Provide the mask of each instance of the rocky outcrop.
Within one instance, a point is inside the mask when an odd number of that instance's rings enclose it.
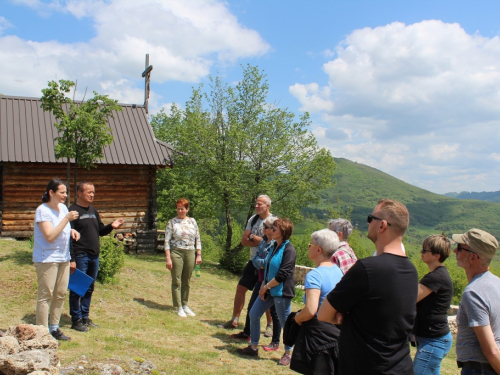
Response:
[[[451,305],[449,309],[448,310],[448,324],[451,332],[454,338],[456,338],[457,333],[458,329],[456,318],[457,313],[459,308],[459,306],[455,305]]]
[[[58,342],[51,335],[46,327],[32,325],[22,324],[17,326],[13,326],[8,329],[0,339],[0,373],[7,375],[44,374],[58,374],[60,364],[57,352]]]

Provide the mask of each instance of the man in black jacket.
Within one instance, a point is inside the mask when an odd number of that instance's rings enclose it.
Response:
[[[79,218],[71,222],[72,228],[79,232],[82,238],[77,242],[72,239],[70,249],[71,256],[70,269],[71,274],[78,269],[91,277],[95,280],[99,269],[99,257],[100,249],[99,236],[104,236],[110,233],[113,229],[117,229],[123,224],[123,220],[116,220],[112,223],[107,225],[103,224],[96,209],[90,204],[94,201],[95,189],[93,184],[89,182],[82,182],[78,185],[77,196],[77,202],[69,208],[71,212],[76,210],[79,214]],[[95,281],[90,286],[85,295],[81,297],[77,294],[71,291],[69,299],[70,307],[70,313],[72,320],[72,329],[82,332],[86,332],[89,327],[97,327],[89,317],[89,312],[92,295],[94,288]]]

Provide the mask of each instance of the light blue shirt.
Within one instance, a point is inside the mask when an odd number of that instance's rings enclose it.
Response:
[[[320,289],[320,296],[318,310],[326,296],[336,285],[340,281],[343,276],[343,273],[337,265],[331,266],[321,266],[314,269],[307,273],[305,280],[305,289]],[[303,300],[306,304],[306,296],[304,293]]]
[[[57,226],[64,218],[67,215],[68,211],[67,207],[62,203],[58,204],[59,212],[51,209],[44,202],[36,210],[34,228],[34,239],[33,262],[38,263],[61,263],[69,261],[70,259],[69,245],[71,236],[71,227],[69,221],[59,236],[52,242],[47,241],[44,236],[39,225],[40,222],[50,222],[53,228]]]

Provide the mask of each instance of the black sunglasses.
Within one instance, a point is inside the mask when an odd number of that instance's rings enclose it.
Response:
[[[388,226],[392,226],[391,225],[388,221],[377,217],[371,214],[370,213],[367,217],[367,223],[371,223],[375,218],[375,220],[384,221],[386,222]]]
[[[422,248],[420,252],[423,254],[427,252],[431,252],[432,254],[432,251],[431,250],[427,250],[423,248]]]
[[[269,226],[264,223],[263,222],[263,227],[266,229],[271,229],[272,227],[273,226]]]
[[[478,258],[480,257],[476,254],[478,253],[476,253],[468,249],[463,248],[461,245],[462,244],[457,244],[457,253],[461,251],[464,251],[472,253],[477,255],[478,257]]]

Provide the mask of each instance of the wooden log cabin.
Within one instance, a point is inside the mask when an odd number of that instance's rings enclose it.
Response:
[[[133,234],[137,241],[137,252],[154,252],[157,237],[156,172],[159,168],[171,167],[172,147],[155,139],[144,105],[122,105],[123,110],[114,114],[114,119],[110,118],[109,123],[114,139],[113,143],[104,149],[105,158],[97,164],[97,168],[85,169],[78,168],[78,181],[89,181],[94,184],[96,191],[94,205],[100,213],[102,221],[106,224],[122,217],[125,222],[120,232]],[[30,237],[33,233],[35,209],[41,202],[41,197],[50,179],[59,178],[65,182],[67,165],[66,160],[55,159],[54,150],[54,141],[56,137],[55,120],[51,113],[43,111],[40,107],[41,102],[39,98],[16,97],[0,95],[0,236],[22,238]],[[74,190],[72,185],[70,201],[74,202]],[[75,164],[71,163],[72,184]]]

